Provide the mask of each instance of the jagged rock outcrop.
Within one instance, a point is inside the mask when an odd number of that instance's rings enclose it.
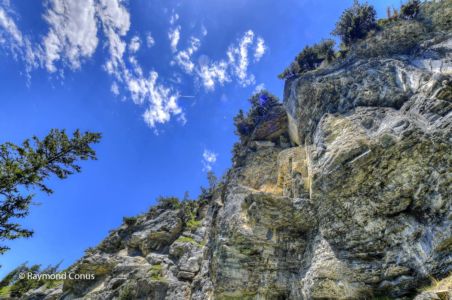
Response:
[[[437,33],[416,31],[417,47],[410,52],[403,46],[398,54],[392,44],[386,56],[380,53],[387,42],[384,37],[374,36],[374,43],[366,47],[359,45],[346,59],[287,80],[284,95],[284,104],[273,107],[235,149],[234,164],[222,183],[188,210],[183,207],[157,206],[148,213],[128,221],[71,267],[70,271],[96,273],[96,279],[88,281],[66,281],[62,287],[36,290],[28,293],[28,299],[370,299],[380,297],[407,299],[414,297],[420,287],[431,279],[447,277],[452,270],[452,39],[450,28]],[[452,299],[452,292],[446,290],[437,293],[423,292],[415,299]]]

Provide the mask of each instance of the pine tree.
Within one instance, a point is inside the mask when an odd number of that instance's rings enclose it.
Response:
[[[364,38],[370,30],[376,28],[376,11],[374,7],[366,3],[361,5],[357,0],[355,0],[354,5],[350,8],[345,10],[336,24],[336,26],[332,34],[341,37],[343,43],[348,46],[357,40]]]
[[[22,228],[17,220],[27,216],[34,196],[31,190],[39,190],[50,195],[53,191],[43,182],[53,175],[60,179],[65,179],[71,174],[80,172],[81,168],[76,162],[80,160],[96,159],[95,151],[89,145],[99,142],[101,137],[100,133],[93,133],[87,132],[83,134],[77,129],[70,139],[63,130],[54,129],[42,140],[35,136],[30,140],[25,140],[20,146],[7,142],[0,145],[0,241],[31,237],[34,232],[31,230]],[[4,253],[9,248],[0,244],[0,254]]]

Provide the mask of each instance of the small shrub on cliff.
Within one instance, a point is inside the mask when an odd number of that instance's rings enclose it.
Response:
[[[277,77],[281,79],[285,79],[298,74],[313,70],[319,67],[324,61],[331,62],[335,56],[334,47],[335,41],[328,39],[321,42],[312,46],[307,46],[298,54],[293,63]]]
[[[242,138],[247,137],[251,135],[254,129],[259,122],[265,118],[269,111],[274,107],[280,105],[280,102],[278,98],[267,91],[263,90],[252,96],[249,100],[251,107],[246,115],[241,109],[236,117],[234,117],[234,124],[236,128],[236,134]]]
[[[234,166],[240,165],[243,161],[243,159],[246,155],[247,149],[245,145],[249,140],[258,124],[267,117],[269,112],[275,107],[280,106],[281,104],[278,98],[265,90],[263,90],[253,95],[249,100],[252,105],[246,114],[242,109],[234,118],[234,124],[236,128],[235,132],[240,138],[240,142],[235,143],[232,150]]]
[[[445,0],[441,1],[427,1],[422,3],[419,13],[416,18],[422,22],[432,31],[443,31],[447,32],[452,30],[452,6],[450,0]]]
[[[137,288],[134,284],[128,283],[121,289],[121,290],[118,297],[119,300],[131,300],[136,299],[136,292]]]
[[[256,125],[260,120],[263,117],[274,107],[280,104],[280,102],[278,98],[267,91],[263,90],[251,96],[249,100],[251,107],[248,113],[248,117],[251,117]]]
[[[410,0],[409,2],[404,5],[401,6],[400,12],[400,16],[405,19],[414,19],[419,14],[420,8],[420,1],[418,0]]]
[[[181,204],[178,198],[176,197],[165,197],[161,196],[157,199],[158,205],[158,206],[164,209],[177,209],[181,207]]]
[[[163,268],[161,264],[162,263],[157,263],[153,265],[152,265],[149,271],[151,278],[151,280],[156,281],[164,281],[164,277],[162,276]]]
[[[332,34],[340,37],[343,43],[347,46],[360,39],[366,37],[367,33],[372,30],[376,28],[376,11],[373,6],[366,3],[361,5],[357,0],[355,0],[354,5],[350,8],[344,11],[336,25],[335,29],[333,30]]]
[[[126,225],[130,226],[134,225],[137,221],[137,217],[125,217],[124,216],[123,221]]]

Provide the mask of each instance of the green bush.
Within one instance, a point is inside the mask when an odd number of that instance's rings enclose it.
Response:
[[[129,226],[135,225],[137,221],[137,217],[124,217],[123,220],[124,223]]]
[[[187,228],[191,230],[192,231],[194,231],[201,226],[201,222],[200,220],[190,219],[187,223]]]
[[[161,264],[162,263],[157,263],[153,265],[152,265],[149,271],[150,273],[151,279],[155,281],[163,281],[165,280],[163,276],[163,268]]]
[[[171,196],[169,197],[165,197],[161,196],[157,198],[158,205],[159,207],[165,209],[178,209],[181,207],[181,203],[179,199],[176,197]]]
[[[340,37],[343,43],[347,46],[360,39],[365,38],[368,32],[376,28],[376,12],[373,6],[366,3],[361,5],[357,0],[355,0],[354,5],[350,8],[345,10],[336,24],[336,26],[332,33],[332,34]]]
[[[250,135],[253,131],[256,126],[268,113],[273,107],[280,105],[280,102],[277,97],[265,90],[262,90],[252,96],[249,100],[251,107],[246,115],[241,109],[236,117],[234,117],[234,124],[236,128],[236,133],[241,137],[245,137]]]
[[[400,13],[401,17],[405,19],[414,19],[419,14],[420,8],[420,1],[418,0],[409,0],[409,2],[404,5],[401,6]]]
[[[428,36],[426,27],[420,22],[416,20],[408,20],[398,19],[398,20],[386,25],[385,28],[374,35],[370,36],[365,40],[359,41],[350,48],[352,52],[359,57],[366,57],[364,58],[375,57],[390,56],[396,54],[410,54],[417,50],[420,41]]]
[[[443,31],[447,32],[452,30],[452,9],[451,0],[445,0],[441,1],[428,1],[423,3],[420,10],[419,14],[416,18],[424,23],[430,30],[435,31]]]
[[[279,75],[277,76],[281,79],[285,79],[298,74],[313,70],[319,67],[324,61],[331,62],[335,56],[334,47],[335,41],[328,39],[321,42],[312,46],[306,46],[297,56],[290,66]]]
[[[131,283],[127,283],[120,291],[118,299],[121,300],[131,300],[136,299],[136,285]]]
[[[201,247],[205,245],[205,243],[204,242],[200,243],[196,242],[193,238],[184,236],[180,236],[176,241],[176,242],[185,243],[190,243],[198,247]]]

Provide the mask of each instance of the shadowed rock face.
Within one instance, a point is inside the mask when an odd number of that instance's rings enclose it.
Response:
[[[443,278],[452,271],[452,216],[451,211],[452,167],[452,38],[446,35],[424,44],[414,55],[364,58],[358,56],[287,81],[285,88],[284,105],[274,107],[239,148],[240,161],[229,171],[224,182],[195,207],[196,223],[187,222],[181,208],[166,209],[159,207],[112,232],[106,240],[70,268],[76,271],[88,270],[97,274],[94,281],[65,282],[61,288],[35,290],[29,293],[29,299],[329,299],[370,299],[379,296],[402,299],[412,295],[430,277]],[[436,299],[424,294],[419,299]]]

